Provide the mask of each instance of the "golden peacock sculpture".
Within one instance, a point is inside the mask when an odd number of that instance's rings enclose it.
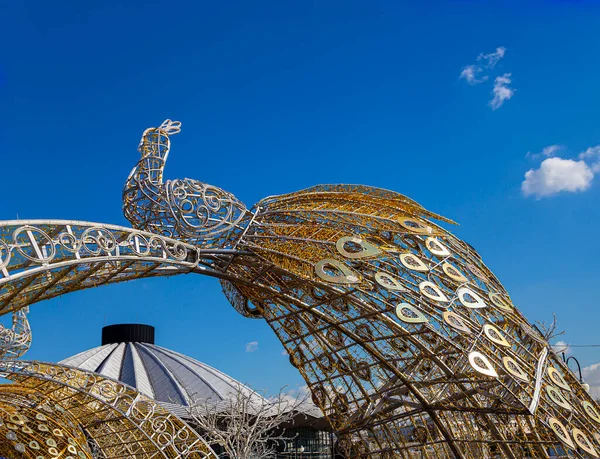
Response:
[[[180,124],[167,120],[159,127],[145,130],[140,145],[141,158],[127,180],[124,191],[124,213],[135,228],[161,234],[206,249],[236,252],[236,257],[224,255],[220,277],[229,302],[243,315],[264,318],[276,333],[310,389],[314,403],[326,414],[338,437],[340,448],[351,458],[498,458],[600,457],[600,409],[584,387],[553,352],[543,335],[526,321],[502,285],[473,248],[434,222],[453,222],[428,211],[409,198],[395,192],[359,185],[322,185],[286,195],[265,198],[249,209],[232,195],[216,187],[188,179],[163,182],[163,172],[170,147],[169,136],[180,131]]]
[[[323,411],[335,432],[339,449],[349,458],[453,459],[600,458],[600,408],[552,349],[544,336],[529,324],[477,252],[440,225],[453,223],[395,192],[360,185],[319,185],[299,192],[265,198],[250,208],[222,189],[192,179],[162,180],[170,148],[170,137],[180,131],[180,123],[167,120],[158,127],[145,130],[139,146],[141,157],[127,179],[123,193],[124,214],[134,228],[98,223],[63,220],[0,221],[0,314],[13,313],[13,328],[0,330],[0,374],[14,383],[0,385],[0,456],[15,458],[216,458],[215,453],[189,425],[122,382],[67,366],[17,360],[28,348],[32,338],[26,314],[29,305],[79,290],[148,277],[198,273],[219,278],[228,300],[243,316],[267,320],[308,385],[314,403]]]

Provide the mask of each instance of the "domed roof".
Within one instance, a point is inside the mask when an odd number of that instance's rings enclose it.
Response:
[[[142,393],[164,404],[175,406],[185,407],[208,400],[217,402],[231,398],[240,390],[254,397],[260,396],[246,386],[220,371],[203,363],[177,352],[158,346],[154,344],[154,327],[135,324],[122,324],[103,328],[103,345],[64,359],[60,363],[101,374],[120,381],[135,388]]]

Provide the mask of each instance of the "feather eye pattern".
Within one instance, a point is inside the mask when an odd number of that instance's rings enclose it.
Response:
[[[441,226],[455,222],[432,212],[406,196],[389,190],[361,185],[318,185],[298,192],[262,199],[250,211],[228,191],[190,179],[163,181],[163,171],[170,147],[169,135],[180,132],[180,123],[168,120],[159,127],[145,130],[140,145],[141,157],[124,188],[124,213],[135,228],[171,237],[193,246],[212,276],[220,278],[225,295],[237,311],[248,317],[266,319],[285,347],[292,365],[299,370],[311,391],[313,401],[327,416],[347,458],[453,458],[600,457],[600,408],[552,349],[544,336],[529,323],[475,249]],[[193,272],[209,273],[205,268]]]
[[[410,457],[415,448],[422,448],[422,457],[547,457],[551,448],[573,457],[596,457],[600,447],[596,414],[600,410],[581,385],[551,351],[543,336],[526,321],[504,288],[473,247],[454,236],[432,220],[452,223],[398,193],[356,185],[323,185],[287,195],[266,198],[255,206],[256,218],[238,245],[261,260],[231,265],[231,272],[252,282],[229,284],[239,297],[236,303],[252,304],[250,315],[260,315],[270,324],[310,388],[314,403],[322,409],[340,437],[340,445],[352,457]]]

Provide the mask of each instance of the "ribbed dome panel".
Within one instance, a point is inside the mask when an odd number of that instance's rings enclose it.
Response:
[[[89,371],[96,371],[110,354],[114,351],[118,344],[110,344],[86,351],[85,351],[70,358],[70,365]]]
[[[131,346],[132,351],[135,379],[136,384],[135,385],[141,392],[154,398],[155,398],[155,393],[153,389],[145,366],[142,360],[138,350],[136,346]]]
[[[123,362],[121,366],[121,373],[119,379],[126,384],[133,387],[137,387],[135,375],[135,371],[132,352],[132,343],[128,343],[125,345],[125,349],[123,358]]]
[[[192,403],[207,400],[219,401],[233,397],[239,388],[249,393],[253,391],[227,375],[203,363],[181,354],[149,343],[132,342],[130,343],[112,343],[94,348],[63,360],[59,363],[99,373],[118,380],[137,389],[144,394],[156,400],[167,404],[188,406]]]
[[[166,367],[150,350],[146,349],[146,345],[137,344],[139,354],[149,377],[155,395],[155,399],[160,401],[183,405],[189,405],[183,394],[184,388],[179,386],[176,376],[169,372]]]
[[[115,379],[119,379],[121,375],[122,371],[123,358],[126,345],[125,343],[120,343],[106,358],[98,368],[90,370],[104,375],[111,378]]]

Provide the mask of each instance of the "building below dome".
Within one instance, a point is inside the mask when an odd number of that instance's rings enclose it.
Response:
[[[143,394],[155,400],[181,419],[190,419],[190,406],[202,405],[208,401],[216,403],[233,399],[241,392],[255,400],[262,397],[255,391],[219,370],[183,354],[156,345],[154,340],[155,330],[153,326],[140,324],[119,324],[103,327],[101,345],[62,360],[59,364],[66,365],[93,372],[122,382],[136,389]],[[278,458],[304,458],[323,459],[332,457],[331,449],[332,441],[330,425],[317,407],[310,405],[295,417],[294,424],[284,426],[290,437],[290,442],[278,449],[286,450],[278,453]]]

